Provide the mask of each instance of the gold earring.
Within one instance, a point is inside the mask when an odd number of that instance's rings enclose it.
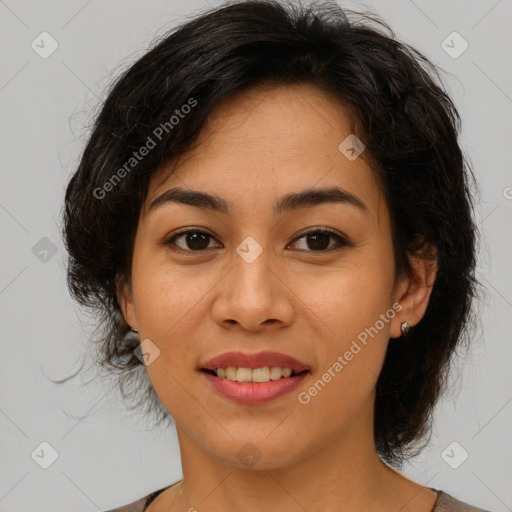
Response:
[[[401,328],[402,336],[405,337],[406,337],[408,332],[409,332],[411,326],[409,325],[407,321],[405,321],[401,324]]]

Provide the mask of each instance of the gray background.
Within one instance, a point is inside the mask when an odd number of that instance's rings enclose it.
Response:
[[[76,370],[88,347],[87,335],[92,324],[72,303],[65,284],[65,251],[59,234],[61,208],[65,186],[76,165],[92,121],[112,79],[144,53],[150,41],[214,1],[120,1],[76,0],[67,2],[0,0],[0,31],[2,63],[0,69],[1,147],[0,219],[1,225],[0,306],[2,341],[0,415],[1,462],[0,467],[0,511],[97,511],[130,502],[182,478],[175,430],[148,432],[141,416],[128,416],[118,398],[109,392],[109,379],[83,375],[59,387],[44,377],[59,379]],[[480,321],[470,354],[454,370],[450,390],[436,410],[434,434],[427,449],[403,469],[406,475],[421,483],[450,493],[465,501],[495,511],[512,510],[511,384],[512,284],[510,257],[512,246],[512,176],[509,165],[512,124],[512,73],[510,69],[512,1],[396,1],[341,4],[356,9],[366,6],[380,14],[402,40],[424,52],[436,64],[451,74],[442,76],[459,109],[464,125],[461,141],[482,187],[477,216],[483,237],[477,273],[488,291],[479,305]],[[58,49],[45,60],[30,45],[45,30],[58,42]],[[443,41],[455,30],[470,44],[466,51],[455,59],[442,48]],[[59,455],[47,470],[35,462],[45,440]],[[461,446],[470,457],[456,469],[450,467],[462,458]],[[461,48],[460,41],[453,42],[453,51]],[[51,451],[43,447],[46,458]]]

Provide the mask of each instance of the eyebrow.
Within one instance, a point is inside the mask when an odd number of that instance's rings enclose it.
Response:
[[[304,208],[308,208],[327,203],[343,203],[352,205],[358,208],[365,213],[369,213],[368,209],[362,200],[345,190],[338,187],[332,187],[321,189],[307,189],[300,192],[288,194],[279,199],[273,207],[274,214],[279,214]],[[153,200],[150,205],[148,211],[150,212],[166,204],[173,203],[185,204],[199,208],[226,214],[230,214],[230,206],[228,202],[221,197],[207,193],[193,190],[189,190],[178,187],[174,187],[169,189]]]

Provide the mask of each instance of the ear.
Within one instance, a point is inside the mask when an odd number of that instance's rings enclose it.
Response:
[[[135,308],[131,286],[131,284],[123,277],[116,278],[117,297],[121,312],[127,324],[133,329],[137,329],[137,322]]]
[[[426,245],[420,255],[409,257],[412,270],[412,276],[403,278],[399,283],[395,297],[395,300],[401,304],[402,308],[393,319],[390,326],[390,338],[396,338],[402,337],[402,333],[400,328],[402,323],[406,321],[412,327],[416,325],[420,322],[424,315],[428,305],[432,289],[437,275],[437,252],[434,246]]]

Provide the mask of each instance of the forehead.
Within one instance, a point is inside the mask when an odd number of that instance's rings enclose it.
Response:
[[[171,164],[157,172],[152,178],[146,203],[146,209],[154,198],[172,186],[197,189],[232,199],[234,193],[245,202],[247,207],[260,203],[267,197],[271,200],[286,193],[307,188],[338,186],[359,196],[369,207],[380,202],[380,193],[375,174],[363,156],[351,161],[340,147],[344,140],[353,136],[351,111],[310,83],[290,86],[261,86],[238,94],[222,103],[212,111],[193,149],[183,154]]]

